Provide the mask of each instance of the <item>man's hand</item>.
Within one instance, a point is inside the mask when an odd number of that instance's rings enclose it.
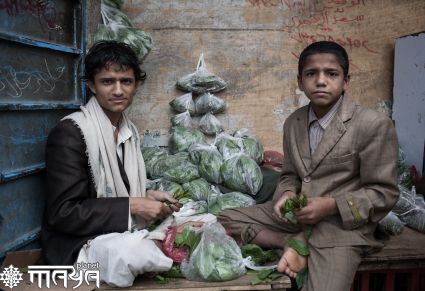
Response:
[[[299,223],[306,224],[315,224],[323,219],[328,216],[334,215],[338,213],[338,210],[335,199],[330,197],[313,197],[308,199],[307,206],[303,207],[301,210],[293,212],[294,216]]]
[[[163,202],[170,207],[173,211],[177,211],[178,212],[182,206],[176,199],[167,193],[165,192],[153,190],[148,190],[147,193],[147,197],[150,199]]]
[[[286,218],[282,217],[282,215],[281,211],[282,207],[285,203],[286,200],[292,197],[296,196],[296,194],[294,192],[290,191],[285,191],[279,199],[278,199],[273,208],[274,212],[274,216],[280,220],[285,221],[287,221]]]
[[[175,211],[179,211],[181,205],[179,205],[178,201],[168,194],[168,193],[160,191],[148,190],[146,198],[136,197],[129,197],[130,205],[130,210],[131,214],[139,216],[145,220],[150,221],[164,218],[170,215]]]

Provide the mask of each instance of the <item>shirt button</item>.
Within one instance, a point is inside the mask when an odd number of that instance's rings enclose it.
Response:
[[[311,177],[309,176],[305,176],[307,177],[304,177],[303,181],[306,183],[309,183],[311,181]]]

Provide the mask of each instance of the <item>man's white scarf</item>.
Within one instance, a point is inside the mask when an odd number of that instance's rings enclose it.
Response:
[[[93,180],[98,197],[144,197],[146,192],[146,171],[140,147],[140,140],[137,129],[124,112],[122,117],[123,126],[127,125],[133,136],[124,142],[124,168],[128,178],[130,187],[130,194],[127,190],[121,176],[118,164],[118,160],[112,124],[106,115],[95,97],[92,97],[86,105],[80,107],[81,111],[73,113],[62,119],[72,119],[81,130],[86,144],[89,163]]]

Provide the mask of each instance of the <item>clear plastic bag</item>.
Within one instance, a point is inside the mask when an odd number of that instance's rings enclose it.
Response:
[[[176,126],[172,128],[172,134],[169,141],[169,151],[172,153],[187,151],[192,144],[197,143],[201,143],[205,144],[206,140],[204,134],[198,130],[194,129],[187,128],[180,126]]]
[[[224,228],[218,222],[202,227],[202,238],[190,257],[189,261],[183,261],[181,267],[182,272],[188,280],[218,282],[231,280],[239,277],[245,274],[246,270],[243,258],[239,247],[235,241],[231,237],[227,235]]]
[[[166,192],[173,196],[173,197],[178,194],[182,193],[184,191],[181,185],[177,183],[173,182],[163,178],[159,178],[161,179],[156,180],[156,185],[155,190]]]
[[[397,215],[400,220],[410,227],[420,232],[425,233],[425,209],[420,206],[423,205],[423,201],[418,201],[424,198],[416,195],[415,187],[412,187],[412,190],[410,191],[406,188],[400,185],[399,184],[400,191],[400,195],[399,199],[394,207],[392,211]]]
[[[217,135],[214,143],[222,155],[224,160],[226,160],[237,154],[243,153],[244,151],[242,140],[239,138],[234,137],[226,133],[219,133],[221,134]]]
[[[192,163],[197,164],[200,176],[212,183],[220,184],[222,181],[220,170],[223,162],[222,156],[216,147],[214,145],[192,144],[188,150]]]
[[[189,111],[189,113],[193,116],[195,113],[195,104],[193,100],[192,93],[189,93],[182,95],[173,99],[173,100],[169,102],[169,104],[175,111],[180,112],[184,112]]]
[[[242,140],[243,148],[245,153],[253,159],[259,164],[262,162],[263,158],[264,150],[262,145],[256,136],[246,128],[243,128],[238,130],[233,134],[234,137],[243,139]]]
[[[232,190],[253,195],[257,194],[261,187],[263,182],[263,176],[260,168],[256,162],[251,158],[244,154],[237,154],[227,160],[225,160],[221,168],[221,173],[223,180],[224,185]]]
[[[404,228],[404,223],[397,217],[398,216],[391,211],[380,221],[379,220],[378,227],[380,230],[388,235],[400,235]]]
[[[248,195],[238,192],[229,192],[229,193],[217,195],[214,199],[210,199],[208,205],[208,212],[213,214],[218,215],[226,209],[239,208],[252,206],[256,204],[254,199]]]
[[[214,135],[223,132],[223,127],[221,123],[212,113],[208,112],[200,119],[199,125],[200,131],[207,135]]]
[[[177,81],[176,86],[180,89],[188,92],[192,92],[200,94],[207,92],[218,92],[226,88],[227,85],[225,81],[219,77],[209,72],[205,64],[203,53],[201,53],[198,63],[197,68],[195,72],[184,76]]]
[[[190,111],[185,111],[185,112],[178,114],[171,118],[171,122],[172,126],[180,126],[188,128],[192,128],[193,126],[193,121],[189,112]]]
[[[185,191],[191,194],[191,198],[196,201],[203,200],[203,201],[207,201],[208,200],[210,184],[204,179],[203,178],[199,178],[183,184],[182,186],[184,191]]]
[[[113,40],[123,42],[133,48],[140,60],[144,59],[153,47],[153,41],[151,35],[143,30],[132,27],[132,24],[128,17],[116,7],[116,5],[111,6],[110,1],[102,1],[101,8],[101,12],[103,24],[100,24],[94,36],[94,42],[102,40]]]
[[[201,115],[210,112],[214,114],[219,113],[224,111],[226,106],[224,100],[210,93],[204,93],[195,100],[195,109],[196,115]]]
[[[146,170],[147,176],[155,179],[159,176],[155,174],[155,170],[154,169],[157,164],[161,159],[165,159],[168,155],[167,151],[164,149],[157,147],[145,147],[141,148]]]

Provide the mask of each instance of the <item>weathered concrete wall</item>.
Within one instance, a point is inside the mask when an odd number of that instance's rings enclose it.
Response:
[[[282,123],[291,112],[307,102],[297,88],[296,80],[298,55],[305,46],[316,40],[335,40],[346,48],[350,56],[351,83],[348,93],[362,104],[373,108],[392,98],[394,41],[398,37],[425,30],[425,0],[326,0],[322,1],[304,0],[201,0],[197,1],[177,0],[126,0],[123,9],[136,26],[151,33],[156,44],[142,66],[148,73],[148,79],[140,89],[130,114],[142,133],[149,131],[157,140],[158,134],[165,138],[170,126],[169,118],[174,115],[167,102],[184,93],[174,88],[177,78],[194,71],[200,53],[204,52],[206,64],[210,70],[228,82],[228,88],[216,95],[226,100],[228,106],[226,113],[217,115],[227,130],[247,127],[254,131],[267,149],[281,150]]]

